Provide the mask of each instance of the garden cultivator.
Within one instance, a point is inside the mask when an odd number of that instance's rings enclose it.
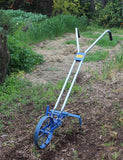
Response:
[[[77,53],[74,60],[69,72],[69,73],[65,81],[62,89],[55,105],[53,109],[49,110],[49,106],[47,106],[46,115],[40,119],[40,120],[37,125],[34,136],[34,141],[37,147],[42,149],[46,147],[50,142],[51,140],[55,129],[59,127],[62,123],[62,121],[64,118],[69,116],[74,117],[79,119],[79,120],[80,128],[82,124],[81,119],[82,118],[78,115],[72,114],[68,112],[65,112],[64,109],[66,105],[68,99],[74,84],[80,69],[84,59],[87,53],[108,31],[109,33],[109,37],[111,41],[112,39],[111,31],[110,30],[106,30],[89,48],[83,53],[80,52],[79,41],[79,33],[77,28],[75,28],[76,38],[77,49]],[[66,97],[64,101],[60,111],[56,110],[57,108],[64,91],[71,74],[73,70],[74,66],[77,61],[79,64],[76,72],[72,81],[71,85],[69,89]]]

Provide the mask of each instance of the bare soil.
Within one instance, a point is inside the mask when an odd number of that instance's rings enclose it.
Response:
[[[4,121],[5,128],[0,136],[0,160],[116,160],[123,160],[123,117],[121,114],[121,108],[123,105],[123,73],[116,70],[114,70],[107,81],[95,78],[92,71],[98,71],[99,75],[102,72],[103,60],[97,63],[92,62],[83,64],[76,81],[82,88],[82,92],[78,93],[74,95],[74,100],[68,103],[66,107],[66,111],[72,113],[81,115],[82,121],[82,130],[79,130],[79,126],[78,119],[74,119],[69,117],[65,119],[61,127],[56,130],[54,134],[51,142],[46,148],[42,150],[37,148],[34,144],[34,134],[35,128],[37,124],[40,119],[43,108],[40,112],[33,111],[35,107],[33,102],[25,106],[14,115],[14,119],[8,118],[6,116],[2,117]],[[35,70],[31,73],[24,76],[28,79],[35,85],[39,83],[46,83],[50,82],[56,83],[67,75],[76,53],[76,46],[73,44],[66,44],[65,42],[69,40],[75,40],[75,34],[66,34],[62,37],[58,38],[54,40],[48,40],[35,45],[33,45],[33,49],[39,54],[43,54],[45,61],[42,65],[38,65]],[[81,51],[85,51],[89,47],[87,41],[91,40],[81,36],[80,41],[80,45]],[[117,46],[105,50],[109,50],[109,56],[111,57],[115,54],[121,49],[121,45],[119,43]],[[97,50],[104,50],[104,48],[97,46],[93,47],[93,52]],[[8,126],[8,120],[12,125]],[[77,66],[77,64],[74,71],[75,74]]]

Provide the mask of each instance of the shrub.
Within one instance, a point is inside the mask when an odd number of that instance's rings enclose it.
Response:
[[[16,72],[20,70],[24,70],[26,72],[32,71],[30,70],[33,69],[35,65],[40,64],[43,62],[43,57],[42,55],[38,55],[31,50],[31,48],[24,43],[18,40],[17,40],[13,37],[9,36],[8,41],[8,49],[10,53],[11,57],[11,60],[9,64],[9,72]]]
[[[117,1],[119,2],[112,3],[114,2],[109,2],[105,7],[104,9],[100,9],[99,14],[98,12],[99,16],[100,17],[96,18],[98,24],[102,26],[111,27],[120,27],[122,28],[123,26],[122,16],[123,17],[122,13],[123,15],[122,10],[122,5],[120,3],[122,2]]]
[[[7,10],[2,10],[3,13],[7,15],[7,16],[11,18],[11,22],[15,25],[23,24],[25,22],[29,21],[30,22],[34,22],[38,23],[47,18],[47,16],[45,15],[39,14],[28,12],[23,11],[19,9],[20,10],[13,10],[9,9]]]
[[[6,24],[7,27],[8,29],[9,34],[10,33],[12,33],[14,29],[14,26],[11,20],[11,17],[8,15],[2,10],[0,10],[0,32]]]
[[[53,9],[53,13],[57,13],[68,14],[79,14],[80,2],[79,0],[71,0],[73,1],[69,0],[53,0],[53,5],[54,3],[53,7],[54,11]]]
[[[9,1],[5,0],[0,0],[0,7],[4,8],[5,9],[19,9],[20,8],[28,11],[33,9],[34,7],[35,9],[36,3],[38,1],[32,0],[7,0]]]
[[[83,16],[92,17],[92,14],[91,1],[89,0],[86,2],[83,0],[53,0],[53,13],[55,14],[59,13],[62,14],[60,13],[65,14],[70,14],[74,15]]]

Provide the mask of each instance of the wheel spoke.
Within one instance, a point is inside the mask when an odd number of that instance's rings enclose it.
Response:
[[[41,142],[41,146],[44,139],[45,134],[43,134],[42,141]]]
[[[42,137],[43,133],[39,135],[38,138],[39,139]]]

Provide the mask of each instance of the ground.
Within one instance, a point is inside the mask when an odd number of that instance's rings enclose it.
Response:
[[[79,84],[82,90],[74,95],[73,100],[68,103],[65,109],[68,112],[81,115],[82,121],[82,130],[80,130],[78,119],[74,119],[69,117],[65,119],[61,127],[58,128],[53,135],[52,141],[46,148],[42,150],[37,148],[34,144],[34,138],[33,138],[36,125],[41,117],[41,112],[34,112],[34,106],[33,102],[23,107],[23,110],[18,111],[16,114],[15,119],[11,119],[12,127],[8,127],[6,122],[11,120],[3,116],[5,127],[0,138],[0,160],[61,160],[117,160],[121,160],[123,153],[123,130],[122,125],[123,121],[121,111],[121,106],[123,106],[123,73],[116,70],[113,71],[108,80],[104,80],[100,78],[95,78],[94,73],[100,74],[102,70],[104,61],[97,62],[83,63],[81,69],[77,78],[76,83]],[[57,38],[54,40],[49,40],[33,45],[33,50],[39,54],[43,54],[45,61],[42,65],[38,65],[34,71],[29,74],[25,74],[25,78],[29,79],[35,85],[39,83],[47,83],[51,81],[54,84],[65,77],[67,75],[76,53],[76,46],[73,44],[67,44],[66,41],[75,40],[75,34],[65,34],[63,37]],[[108,50],[110,58],[120,50],[122,46],[118,42],[117,46],[108,48],[108,49],[97,46],[93,47],[93,52],[99,50]],[[87,42],[91,39],[81,36],[80,41],[80,45],[81,51],[85,51],[89,46]],[[74,69],[72,76],[76,71]],[[76,64],[75,69],[78,68]],[[31,116],[34,119],[30,119]]]

